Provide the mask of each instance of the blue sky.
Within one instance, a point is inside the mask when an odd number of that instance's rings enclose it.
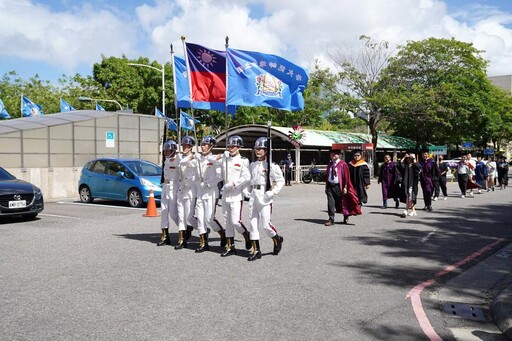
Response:
[[[333,64],[328,54],[337,49],[345,50],[359,45],[358,36],[365,34],[375,39],[388,41],[393,45],[402,44],[408,40],[418,40],[430,37],[453,38],[473,43],[478,49],[486,51],[484,55],[490,62],[488,75],[512,74],[512,0],[358,0],[314,0],[195,0],[113,0],[106,2],[102,0],[0,0],[0,76],[14,69],[24,80],[37,74],[44,80],[56,81],[61,75],[91,74],[93,64],[101,61],[101,55],[134,58],[144,56],[161,62],[169,60],[169,44],[173,43],[178,54],[182,54],[180,35],[186,35],[188,41],[219,49],[224,48],[224,36],[229,35],[231,47],[278,54],[308,68],[316,58],[328,65]]]

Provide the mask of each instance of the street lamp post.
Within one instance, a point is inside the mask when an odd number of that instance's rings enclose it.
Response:
[[[90,102],[92,101],[99,102],[97,101],[110,102],[115,103],[119,106],[120,110],[123,110],[122,106],[119,102],[115,100],[103,99],[96,99],[88,97],[81,96],[77,98],[79,99],[77,100],[82,101]]]
[[[138,66],[145,67],[161,72],[162,92],[162,111],[165,116],[168,116],[166,115],[165,106],[165,78],[164,67],[164,63],[162,63],[162,68],[160,69],[157,68],[149,65],[144,64],[132,63],[127,63],[127,65],[134,66]]]

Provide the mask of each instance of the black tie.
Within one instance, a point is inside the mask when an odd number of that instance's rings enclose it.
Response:
[[[333,182],[336,175],[335,165],[333,165],[331,173],[331,179]]]

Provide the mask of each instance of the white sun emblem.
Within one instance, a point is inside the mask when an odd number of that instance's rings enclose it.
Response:
[[[201,49],[197,51],[198,58],[202,65],[206,67],[207,68],[213,67],[216,62],[217,64],[217,57],[208,50],[205,50]]]

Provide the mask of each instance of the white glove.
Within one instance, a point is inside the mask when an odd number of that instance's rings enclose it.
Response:
[[[235,186],[231,183],[227,183],[229,184],[225,184],[223,187],[224,192],[225,191],[229,191],[233,189],[234,187]]]
[[[209,189],[210,187],[209,183],[205,182],[201,182],[200,187],[201,185],[201,189]]]
[[[225,150],[227,151],[224,151],[223,156],[224,158],[228,158],[230,155],[229,151]]]
[[[274,192],[270,191],[266,191],[264,195],[264,199],[267,200],[271,200],[273,198],[274,194]]]

